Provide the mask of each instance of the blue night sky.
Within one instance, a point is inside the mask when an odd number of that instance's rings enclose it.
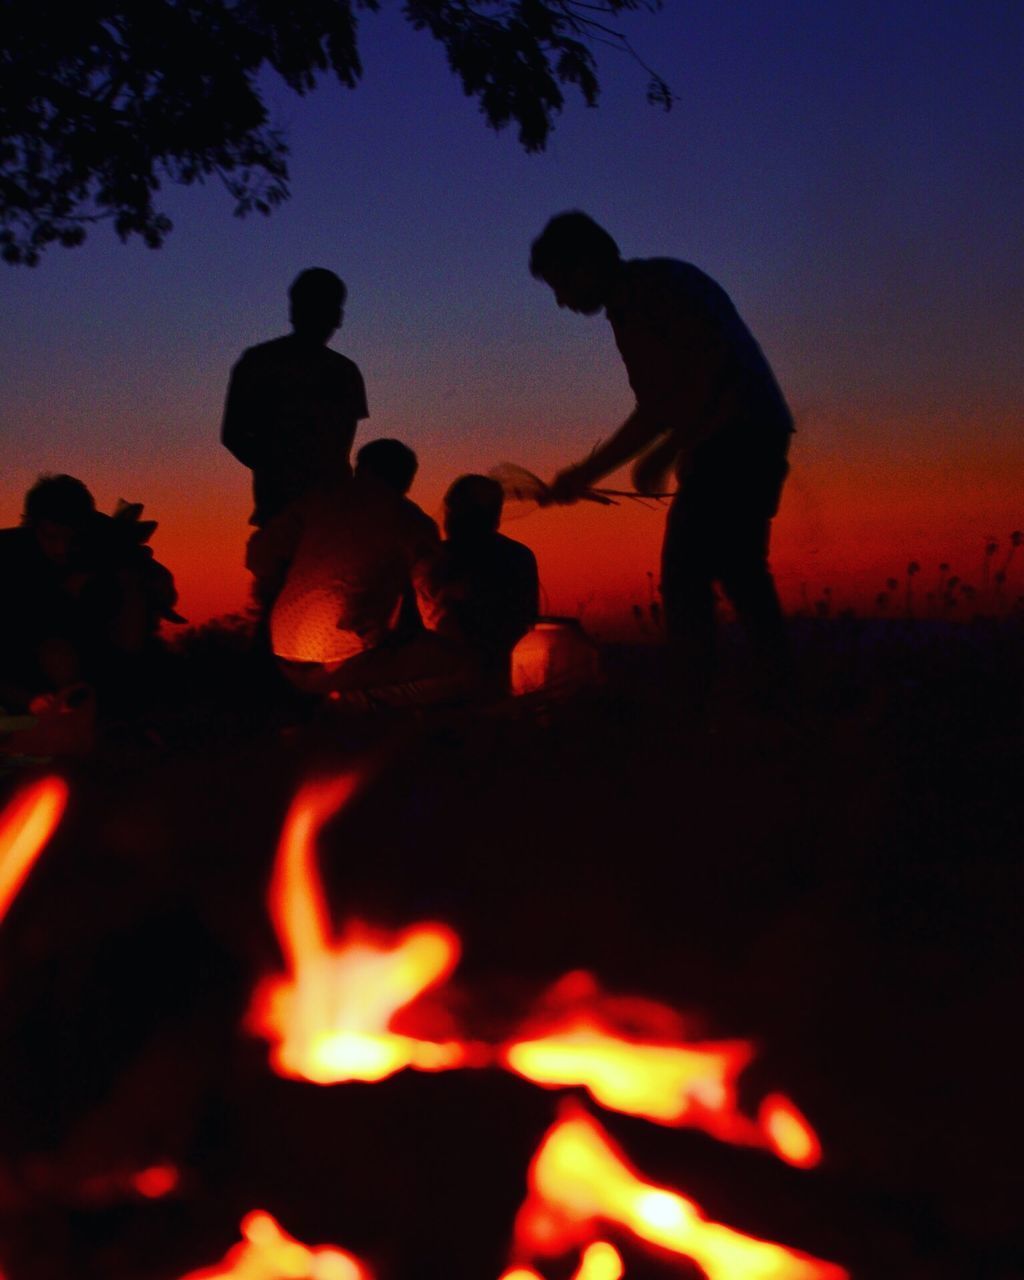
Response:
[[[361,18],[362,85],[352,92],[328,82],[305,100],[268,80],[268,102],[291,136],[292,199],[268,219],[236,220],[219,186],[164,191],[175,229],[162,251],[122,245],[103,227],[78,251],[51,250],[37,270],[2,268],[0,423],[5,451],[0,522],[16,522],[22,493],[40,470],[70,470],[90,483],[102,507],[121,497],[143,500],[161,526],[153,545],[178,576],[183,610],[197,619],[241,604],[248,475],[217,443],[227,371],[243,347],[286,330],[286,285],[307,264],[332,266],[350,285],[345,327],[333,342],[363,367],[373,415],[358,438],[396,434],[418,449],[423,467],[415,494],[430,512],[455,474],[511,459],[546,475],[615,429],[631,402],[607,324],[562,313],[525,268],[530,242],[553,212],[580,206],[609,228],[628,256],[671,255],[693,260],[724,283],[770,356],[801,427],[775,549],[784,590],[809,577],[872,586],[887,554],[971,560],[983,536],[1024,524],[1020,492],[1024,255],[1021,248],[1024,10],[1014,3],[667,4],[661,15],[632,14],[621,27],[679,97],[670,114],[645,104],[646,72],[614,49],[599,49],[602,102],[593,112],[572,96],[545,153],[526,156],[511,130],[493,133],[448,70],[441,46],[404,24],[394,7]],[[544,512],[516,522],[513,532],[536,546],[553,604],[627,598],[655,561],[661,514],[632,508],[609,513]]]

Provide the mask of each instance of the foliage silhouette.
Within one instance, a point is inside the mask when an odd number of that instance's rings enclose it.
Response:
[[[261,85],[270,69],[300,96],[313,89],[323,73],[354,89],[363,75],[357,44],[358,14],[379,9],[381,0],[201,0],[150,0],[144,5],[112,0],[71,8],[56,21],[50,8],[4,0],[0,52],[4,93],[0,103],[0,253],[7,262],[35,265],[48,245],[81,245],[90,224],[109,220],[122,241],[134,235],[156,249],[173,226],[154,201],[164,181],[186,185],[218,178],[233,199],[235,215],[267,214],[289,196],[287,136],[270,120]],[[673,97],[665,81],[644,66],[614,22],[624,11],[660,9],[662,0],[405,0],[401,12],[416,30],[427,31],[444,46],[452,70],[495,130],[514,122],[526,151],[542,150],[571,86],[593,107],[600,95],[594,46],[610,45],[634,57],[650,76],[648,99],[668,109]]]

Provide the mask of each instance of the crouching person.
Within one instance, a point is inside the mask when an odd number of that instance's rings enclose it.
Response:
[[[304,692],[329,695],[352,707],[424,705],[472,694],[480,684],[476,667],[465,645],[425,630],[417,604],[417,586],[441,545],[435,523],[407,496],[419,464],[414,452],[397,440],[381,439],[360,449],[353,478],[315,490],[293,503],[250,539],[246,564],[260,582],[283,582],[270,613],[271,648],[287,681]]]
[[[537,565],[533,552],[525,545],[498,533],[504,498],[500,483],[484,475],[469,474],[460,477],[449,487],[444,503],[445,542],[429,567],[421,593],[427,624],[442,634],[462,641],[473,651],[480,666],[486,692],[497,695],[508,693],[510,660],[513,648],[537,621],[539,589]]]

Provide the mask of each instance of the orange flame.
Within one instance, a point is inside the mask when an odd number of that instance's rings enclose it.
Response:
[[[268,1212],[256,1210],[246,1215],[241,1224],[243,1241],[229,1250],[222,1262],[211,1267],[190,1273],[181,1280],[283,1280],[286,1276],[292,1280],[371,1280],[371,1271],[353,1255],[331,1246],[307,1247],[288,1235]]]
[[[595,1241],[584,1250],[580,1265],[573,1274],[572,1280],[620,1280],[624,1273],[624,1268],[621,1257],[616,1249],[611,1244],[601,1241]],[[529,1267],[515,1267],[503,1272],[499,1280],[544,1280],[540,1273]]]
[[[698,1205],[673,1191],[641,1180],[597,1123],[577,1106],[564,1103],[558,1123],[547,1133],[529,1169],[530,1193],[516,1220],[516,1246],[519,1256],[555,1255],[583,1245],[599,1235],[601,1223],[620,1227],[647,1244],[697,1263],[710,1280],[847,1280],[845,1269],[781,1245],[750,1237],[707,1219]]]
[[[594,1020],[582,1019],[540,1039],[515,1042],[504,1051],[504,1060],[515,1073],[547,1087],[583,1086],[601,1106],[668,1124],[695,1124],[716,1132],[727,1127],[727,1112],[735,1106],[735,1079],[753,1056],[752,1047],[741,1041],[688,1045],[640,1043],[614,1036]],[[743,1117],[736,1117],[746,1135],[751,1123]]]
[[[785,1161],[799,1168],[813,1168],[821,1162],[822,1150],[820,1141],[811,1126],[789,1098],[781,1094],[772,1094],[765,1097],[759,1110],[759,1126],[772,1150]]]
[[[0,922],[4,918],[36,860],[57,827],[66,806],[68,795],[67,785],[60,777],[50,776],[25,788],[13,799],[0,816]]]
[[[395,1015],[448,975],[457,963],[460,942],[451,930],[440,924],[421,924],[389,936],[351,921],[342,935],[333,940],[329,914],[316,864],[315,845],[320,828],[348,801],[358,782],[352,774],[306,785],[298,792],[285,821],[270,887],[269,910],[287,964],[288,974],[269,979],[255,993],[248,1026],[272,1041],[271,1063],[279,1074],[325,1084],[349,1080],[378,1081],[406,1067],[438,1071],[463,1064],[467,1055],[463,1045],[420,1040],[390,1030]]]
[[[790,1101],[778,1094],[765,1099],[757,1122],[738,1109],[737,1080],[754,1056],[754,1047],[748,1040],[688,1041],[684,1021],[672,1010],[656,1001],[603,994],[591,974],[578,972],[567,975],[543,998],[538,1030],[503,1047],[500,1061],[512,1071],[533,1082],[549,1088],[580,1086],[602,1107],[665,1124],[700,1128],[718,1139],[739,1145],[766,1147],[798,1167],[810,1167],[821,1159],[821,1147],[812,1129]]]

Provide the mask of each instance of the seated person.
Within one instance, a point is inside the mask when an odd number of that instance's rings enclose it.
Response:
[[[51,695],[85,680],[106,688],[118,687],[154,645],[162,618],[181,621],[173,607],[177,599],[172,576],[143,544],[156,524],[137,520],[142,506],[125,504],[113,518],[97,511],[92,494],[80,480],[68,475],[43,475],[26,495],[21,526],[0,531],[0,590],[5,603],[5,624],[0,637],[0,702],[10,709],[27,707],[38,695]]]
[[[440,546],[436,524],[407,496],[418,466],[416,454],[398,440],[378,439],[359,450],[354,478],[313,491],[293,503],[250,539],[246,563],[257,579],[257,595],[263,583],[280,584],[269,618],[271,647],[285,676],[298,688],[311,693],[372,692],[371,702],[400,704],[432,701],[447,695],[449,678],[457,682],[469,671],[461,647],[425,632],[415,602],[417,580]]]
[[[507,690],[511,650],[533,625],[538,615],[538,574],[535,556],[527,546],[498,533],[503,503],[503,490],[498,482],[484,475],[467,474],[457,479],[446,492],[444,516],[446,539],[428,574],[424,619],[439,633],[463,640],[478,656],[489,689]]]

